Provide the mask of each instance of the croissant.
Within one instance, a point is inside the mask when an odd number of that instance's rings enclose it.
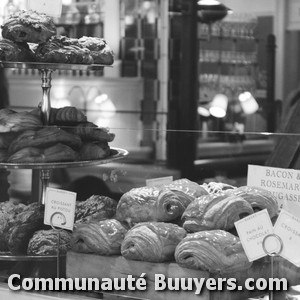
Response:
[[[45,148],[50,147],[58,143],[62,143],[74,149],[78,149],[81,145],[81,139],[77,136],[55,127],[47,127],[36,131],[32,130],[28,130],[19,135],[11,144],[9,147],[9,153],[14,153],[24,148],[31,147],[41,148]]]
[[[87,118],[82,111],[78,110],[76,107],[68,106],[69,107],[57,108],[51,108],[50,115],[50,124],[53,125],[69,125],[76,124],[82,122],[86,122]]]
[[[211,195],[206,195],[198,198],[189,205],[186,209],[182,216],[183,222],[183,228],[188,232],[195,232],[205,230],[217,229],[221,229],[228,230],[234,228],[234,222],[235,222],[246,216],[254,213],[252,208],[250,204],[245,200],[241,197],[233,195],[234,196],[222,195],[217,196]]]
[[[186,235],[186,233],[184,229],[175,224],[159,222],[147,222],[143,223],[140,223],[136,225],[127,232],[121,247],[121,253],[126,259],[153,262],[162,262],[174,260],[174,255],[175,249],[178,244]]]
[[[115,139],[115,134],[111,133],[110,133],[108,128],[101,128],[94,124],[90,122],[85,122],[87,123],[82,123],[75,126],[67,129],[68,131],[73,133],[79,135],[82,140],[85,141],[96,141],[111,142]]]
[[[278,214],[279,209],[277,200],[270,191],[257,187],[243,186],[237,188],[232,190],[228,190],[227,194],[231,195],[235,195],[241,197],[250,203],[254,211],[263,210],[263,209],[267,209],[270,216],[270,218],[272,218]]]
[[[126,222],[131,228],[135,223],[150,221],[158,221],[167,222],[174,221],[180,218],[186,207],[179,197],[172,191],[166,188],[150,187],[143,187],[139,188],[134,188],[122,195],[118,203],[116,214],[116,218],[122,222]]]
[[[71,233],[65,230],[61,230],[59,234],[60,234],[60,241],[58,245],[58,235],[57,231],[53,229],[47,230],[39,230],[34,233],[28,244],[27,253],[29,255],[56,255],[59,244],[59,248],[60,254],[65,254],[70,248],[71,237]]]
[[[23,211],[19,213],[10,225],[8,232],[8,246],[11,253],[15,255],[20,254],[27,254],[27,248],[30,238],[33,236],[34,232],[42,228],[43,224],[44,216],[44,210],[43,206],[37,203],[33,203],[25,207]]]
[[[121,253],[121,245],[127,231],[121,224],[121,223],[114,219],[108,219],[97,222],[93,222],[80,224],[76,224],[73,234],[71,242],[71,248],[73,251],[87,253],[92,253],[100,255],[116,255]]]
[[[8,163],[38,163],[61,162],[65,162],[74,161],[78,160],[78,155],[73,149],[66,145],[59,143],[55,145],[45,149],[41,149],[33,147],[24,148],[16,152],[8,158]]]
[[[228,232],[221,230],[212,230],[208,231],[202,231],[187,235],[177,246],[175,252],[175,259],[178,264],[183,267],[194,269],[207,271],[213,274],[219,273],[221,274],[233,272],[243,271],[251,267],[252,263],[248,259],[244,251],[241,243],[238,237],[235,236]]]
[[[42,126],[42,122],[40,118],[28,112],[20,112],[18,113],[8,109],[2,109],[0,112],[0,133],[9,132],[16,132],[23,131],[29,129],[35,129],[38,127]]]

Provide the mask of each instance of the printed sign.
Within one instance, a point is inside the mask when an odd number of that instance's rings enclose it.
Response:
[[[165,177],[161,177],[159,178],[147,179],[146,181],[146,185],[147,187],[160,186],[166,185],[172,183],[173,179],[173,176],[169,176]]]
[[[46,192],[45,203],[45,207],[44,224],[51,225],[51,221],[53,226],[62,228],[64,229],[73,230],[75,214],[76,198],[76,193],[58,189],[51,188],[47,188]]]
[[[234,223],[244,249],[249,261],[253,261],[258,259],[267,255],[267,252],[263,248],[262,243],[264,239],[267,235],[273,234],[273,227],[268,211],[265,209],[254,214],[248,216]],[[272,252],[272,250],[276,245],[268,245],[268,251]]]
[[[292,214],[282,209],[274,226],[274,233],[282,240],[283,246],[282,252],[279,254],[284,258],[288,260],[292,263],[298,267],[300,267],[300,259],[299,255],[300,243],[300,219],[296,217]]]
[[[56,17],[60,17],[61,16],[62,8],[62,0],[27,0],[27,9],[30,10],[36,11],[40,13],[44,13],[50,16]]]
[[[249,165],[248,170],[247,185],[250,186],[260,187],[269,191],[275,196],[278,202],[280,207],[294,214],[295,216],[300,217],[300,170],[289,169],[268,167],[261,166]]]

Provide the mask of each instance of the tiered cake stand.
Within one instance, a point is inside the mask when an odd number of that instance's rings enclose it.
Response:
[[[60,168],[71,168],[92,166],[105,164],[124,157],[128,154],[128,151],[123,149],[111,147],[111,152],[109,156],[103,159],[69,162],[33,163],[0,163],[0,169],[33,169],[33,178],[40,178],[32,188],[37,195],[38,193],[38,199],[33,199],[43,204],[45,203],[45,193],[50,181],[52,170]],[[70,64],[23,62],[8,62],[0,61],[0,68],[29,69],[35,69],[40,71],[42,82],[42,100],[40,105],[42,114],[42,121],[44,126],[48,126],[49,122],[51,106],[50,94],[52,77],[52,73],[57,70],[82,71],[98,71],[110,66],[95,64],[90,65]],[[22,265],[21,270],[17,270],[21,273],[30,265],[36,264],[32,269],[34,270],[34,274],[25,272],[27,276],[31,276],[42,275],[42,270],[54,265],[57,258],[57,256],[42,256],[14,255],[4,253],[2,256],[0,253],[0,267],[3,262],[17,262],[17,265]]]

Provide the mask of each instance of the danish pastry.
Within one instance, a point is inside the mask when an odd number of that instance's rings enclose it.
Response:
[[[47,41],[43,43],[39,44],[35,51],[36,58],[38,62],[54,63],[77,64],[93,64],[93,59],[88,49],[83,47],[79,44],[77,39],[71,39],[67,37],[63,36],[54,36]]]
[[[2,34],[3,38],[11,40],[15,42],[21,42],[38,43],[45,42],[52,36],[56,34],[56,27],[54,23],[52,18],[43,13],[39,13],[35,11],[29,10],[20,10],[15,13],[8,18],[2,26]]]
[[[78,41],[80,45],[84,48],[89,49],[92,56],[95,64],[102,64],[109,65],[113,64],[114,60],[114,57],[113,52],[103,38],[82,36]]]
[[[33,62],[35,61],[35,57],[34,53],[30,50],[27,44],[23,43],[15,43],[10,40],[6,39],[2,39],[1,41],[0,39],[0,60],[3,61],[24,62]]]

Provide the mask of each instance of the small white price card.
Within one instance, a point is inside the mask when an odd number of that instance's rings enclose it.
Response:
[[[61,16],[62,8],[62,0],[27,0],[27,9],[30,10],[36,11],[40,13],[44,13],[50,16],[56,17],[60,17]]]
[[[146,185],[147,187],[160,186],[166,185],[172,183],[173,179],[173,176],[168,176],[164,177],[160,177],[158,178],[148,179],[146,181]]]
[[[271,220],[267,210],[265,209],[263,210],[248,216],[236,222],[235,221],[235,226],[244,249],[249,261],[253,261],[258,259],[267,255],[267,254],[263,248],[262,243],[264,238],[268,235],[273,233],[273,228]],[[274,246],[270,244],[271,248]],[[268,249],[269,252],[269,246]]]
[[[298,267],[300,267],[300,259],[299,255],[300,243],[300,219],[296,217],[292,214],[282,209],[274,226],[274,233],[282,240],[283,246],[282,252],[280,254],[281,256],[289,261]]]
[[[300,170],[289,169],[269,167],[264,166],[248,165],[247,185],[250,186],[260,187],[271,192],[276,198],[280,207],[292,213],[298,217],[300,217]]]
[[[62,228],[64,229],[73,230],[75,214],[76,200],[76,193],[59,189],[51,188],[47,188],[46,192],[45,201],[45,207],[44,224],[51,225],[51,220],[53,226]]]

